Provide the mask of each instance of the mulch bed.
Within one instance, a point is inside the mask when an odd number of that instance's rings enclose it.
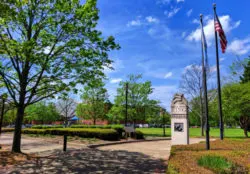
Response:
[[[11,166],[19,163],[22,162],[29,160],[30,160],[36,156],[34,156],[21,153],[13,153],[5,150],[1,150],[0,153],[0,167]]]
[[[246,173],[250,172],[250,138],[246,139],[226,139],[222,141],[218,140],[210,142],[211,146],[211,150],[205,150],[205,142],[197,144],[187,145],[182,145],[172,146],[170,159],[168,163],[168,173],[196,173],[209,174],[214,172],[210,170],[200,166],[198,166],[197,161],[201,156],[206,155],[212,155],[221,156],[225,158],[229,161],[235,164],[236,167],[233,169],[232,173]]]

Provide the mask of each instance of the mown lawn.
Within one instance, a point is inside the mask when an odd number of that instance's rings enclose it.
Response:
[[[163,135],[163,128],[137,128],[137,130],[139,130],[145,134],[145,136],[155,136],[162,137]],[[244,137],[244,134],[242,129],[233,129],[229,128],[231,129],[225,129],[225,137],[232,138],[239,138]],[[199,137],[201,136],[200,129],[201,128],[190,128],[189,131],[191,137]],[[210,136],[213,137],[219,137],[220,133],[220,130],[217,128],[211,128],[210,131]],[[171,136],[171,130],[170,128],[166,128],[166,136]]]

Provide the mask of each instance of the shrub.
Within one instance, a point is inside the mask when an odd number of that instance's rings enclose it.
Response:
[[[27,134],[42,134],[43,135],[48,134],[48,131],[45,129],[36,129],[30,128],[32,129],[22,129],[22,133]]]
[[[111,128],[117,131],[119,135],[120,138],[122,138],[122,135],[124,131],[124,126],[120,125],[111,125]]]
[[[14,128],[2,128],[2,132],[13,132],[14,130]]]
[[[122,134],[124,131],[124,126],[122,125],[72,125],[71,128],[93,128],[108,129],[115,129],[118,133],[120,138],[122,138]]]
[[[135,134],[135,138],[138,139],[144,139],[144,134],[140,131],[136,130]]]
[[[55,128],[62,128],[65,126],[61,125],[35,125],[31,127],[34,129],[42,129]]]
[[[119,140],[119,135],[115,130],[111,129],[106,129],[88,128],[52,128],[48,129],[24,129],[21,131],[25,134],[43,134],[60,135],[77,136],[85,138],[96,138],[104,140]]]

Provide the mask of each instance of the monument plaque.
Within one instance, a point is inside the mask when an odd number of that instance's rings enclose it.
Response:
[[[172,143],[173,145],[184,144],[189,144],[189,130],[188,111],[188,104],[183,94],[175,94],[171,105],[171,125]]]

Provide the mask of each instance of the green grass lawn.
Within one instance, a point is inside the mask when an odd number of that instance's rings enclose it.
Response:
[[[163,128],[137,128],[137,130],[139,130],[145,134],[147,136],[155,136],[162,137],[163,135]],[[242,129],[236,129],[229,128],[231,129],[225,129],[225,137],[232,138],[239,138],[244,137],[244,134]],[[189,130],[191,138],[192,137],[200,137],[201,133],[200,132],[200,128],[190,128]],[[220,133],[219,129],[217,128],[211,128],[210,131],[210,136],[213,137],[219,137]],[[171,130],[170,128],[166,128],[166,136],[171,136]]]

